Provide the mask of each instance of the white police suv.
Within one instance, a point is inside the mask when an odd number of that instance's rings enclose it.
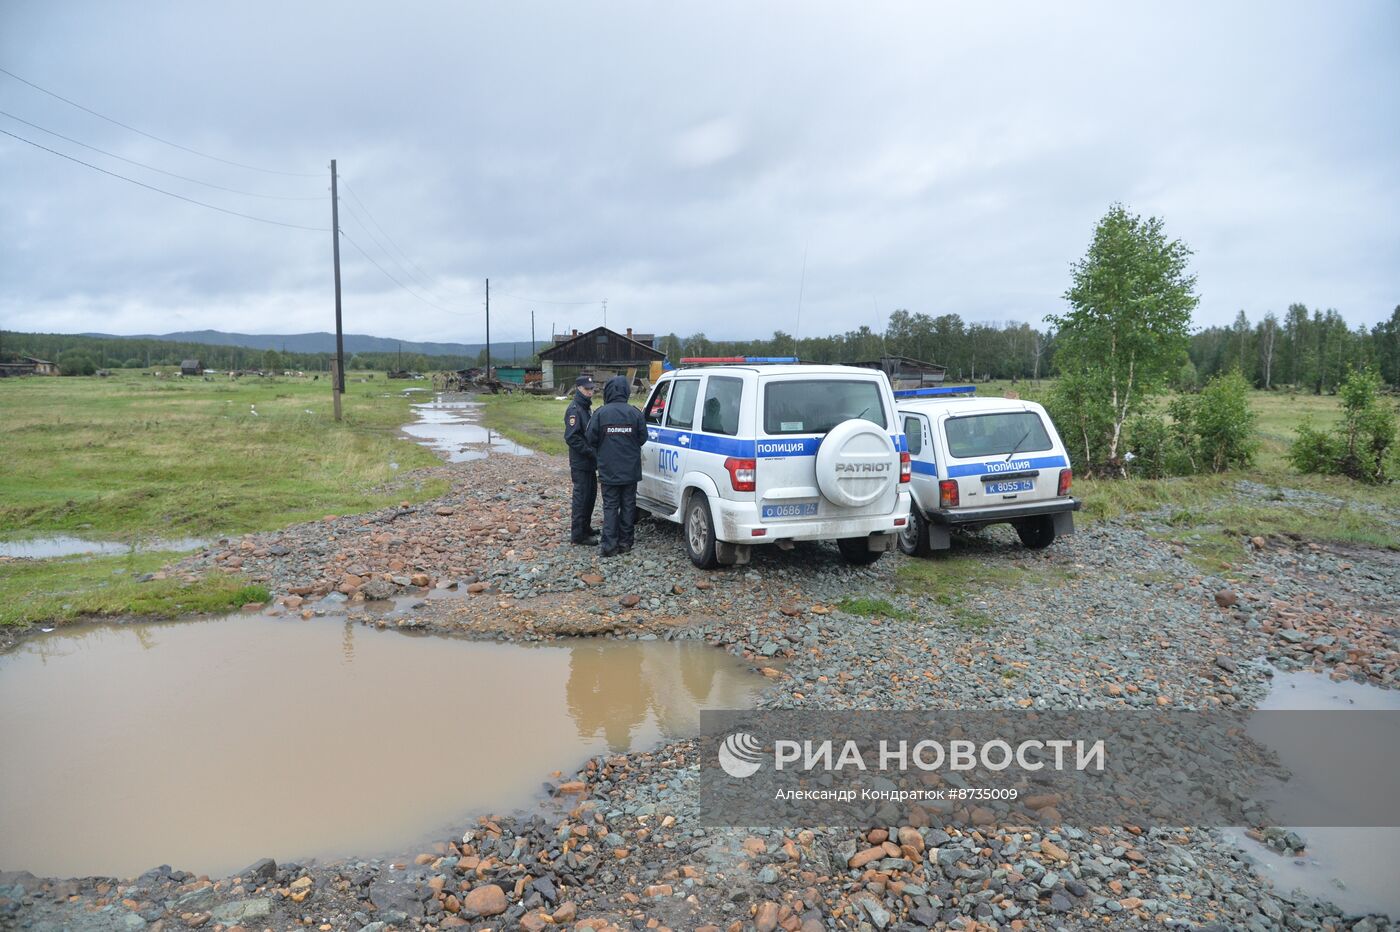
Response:
[[[655,516],[682,524],[684,545],[692,561],[701,568],[748,563],[751,545],[772,543],[788,549],[798,540],[834,539],[844,559],[854,564],[870,564],[897,545],[897,537],[910,520],[909,458],[889,381],[882,372],[854,367],[789,364],[786,359],[739,357],[681,360],[683,368],[666,372],[658,381],[644,408],[649,438],[642,451],[643,476],[637,494],[638,505]]]
[[[1011,523],[1025,546],[1036,550],[1047,546],[1058,536],[1074,533],[1073,513],[1081,506],[1070,494],[1072,472],[1066,450],[1049,416],[1040,404],[1016,399],[975,397],[973,386],[918,389],[895,393],[903,430],[907,438],[913,475],[911,520],[901,533],[898,545],[905,554],[922,556],[949,547],[952,528],[975,530],[996,523]]]

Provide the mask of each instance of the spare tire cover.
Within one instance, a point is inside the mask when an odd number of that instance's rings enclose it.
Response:
[[[893,443],[884,427],[864,419],[852,419],[841,423],[826,434],[818,449],[816,459],[816,474],[818,485],[824,497],[833,503],[845,507],[863,507],[875,501],[898,480],[898,457]]]

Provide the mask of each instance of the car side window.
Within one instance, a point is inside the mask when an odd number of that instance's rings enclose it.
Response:
[[[921,455],[923,442],[923,433],[920,419],[916,416],[905,416],[904,421],[904,429],[907,439],[909,453],[913,456]]]
[[[651,424],[661,425],[665,412],[667,399],[673,382],[666,381],[657,386],[648,402],[645,410],[646,422]]]
[[[666,420],[666,426],[680,429],[691,429],[693,425],[699,382],[698,378],[697,379],[675,380]]]
[[[710,376],[707,382],[701,417],[701,431],[732,436],[737,435],[743,384],[742,379],[718,376]]]

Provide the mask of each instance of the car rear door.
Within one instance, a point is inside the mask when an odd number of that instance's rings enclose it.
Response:
[[[948,456],[946,467],[947,477],[959,481],[960,508],[986,508],[1022,506],[1056,498],[1060,469],[1069,466],[1042,411],[1026,407],[951,412],[941,419],[941,429]]]
[[[765,376],[760,382],[756,438],[756,493],[761,521],[815,520],[892,513],[899,488],[898,439],[900,431],[885,398],[888,393],[879,378],[836,373]],[[874,435],[853,440],[848,459],[882,467],[869,481],[870,489],[880,489],[873,499],[854,507],[822,493],[817,473],[818,452],[831,429],[853,419],[868,421],[879,429]],[[883,436],[889,455],[877,448],[874,438]]]

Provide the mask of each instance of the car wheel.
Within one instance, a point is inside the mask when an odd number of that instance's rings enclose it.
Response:
[[[683,539],[686,551],[694,565],[703,569],[711,569],[719,565],[716,556],[716,539],[712,516],[707,499],[703,492],[695,491],[688,500],[683,525]]]
[[[898,536],[898,547],[905,555],[923,557],[928,556],[931,552],[930,540],[927,521],[922,514],[917,503],[912,503],[909,517],[905,527],[901,530]]]
[[[1055,538],[1054,518],[1049,514],[1016,522],[1015,528],[1024,546],[1029,549],[1042,549],[1049,546]]]
[[[852,538],[838,539],[836,543],[843,559],[850,564],[861,566],[873,564],[882,556],[883,551],[873,551],[869,549],[867,537]]]

